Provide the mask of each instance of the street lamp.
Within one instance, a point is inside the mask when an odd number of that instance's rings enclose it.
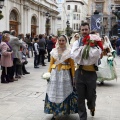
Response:
[[[0,0],[0,9],[2,9],[4,5],[4,0]]]
[[[66,25],[67,25],[66,30],[66,34],[69,38],[70,37],[72,33],[72,29],[70,27],[70,23],[67,19]]]
[[[50,27],[50,18],[51,16],[49,12],[47,12],[46,14],[45,12],[46,18],[46,34],[49,35]]]
[[[3,8],[4,4],[4,0],[0,0],[0,8],[1,10]],[[2,15],[2,11],[0,10],[0,21],[4,16]]]
[[[66,23],[68,27],[70,24],[68,20],[67,21]]]

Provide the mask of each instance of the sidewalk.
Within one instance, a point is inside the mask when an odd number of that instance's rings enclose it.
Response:
[[[1,84],[0,82],[0,120],[50,120],[52,117],[52,115],[46,115],[43,110],[44,108],[44,101],[47,83],[45,80],[41,79],[41,75],[42,73],[47,71],[49,63],[46,62],[48,66],[41,66],[40,64],[40,68],[36,69],[34,68],[33,63],[33,58],[28,58],[29,62],[27,66],[26,67],[28,71],[30,74],[25,75],[20,79],[19,80],[12,83],[6,84]],[[117,57],[116,60],[117,65],[118,77],[117,82],[116,80],[105,82],[105,85],[101,86],[97,86],[97,95],[96,112],[94,117],[90,117],[89,109],[88,112],[88,120],[120,120],[120,72],[120,57]],[[79,120],[78,114],[62,117],[58,120]]]

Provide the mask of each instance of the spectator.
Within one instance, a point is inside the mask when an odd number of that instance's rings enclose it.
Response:
[[[14,69],[13,72],[14,70],[13,76],[15,72],[16,77],[15,75],[16,78],[21,78],[18,74],[19,67],[18,63],[22,64],[20,62],[20,57],[19,50],[20,52],[20,47],[22,44],[22,40],[18,40],[20,39],[16,37],[16,32],[17,31],[13,30],[12,29],[9,43],[10,44],[13,50],[13,57],[14,55],[13,60]]]
[[[34,68],[39,68],[37,63],[38,63],[39,50],[39,44],[38,46],[39,39],[38,38],[34,38],[33,51],[34,49]]]
[[[2,55],[1,56],[1,62],[2,70],[1,79],[1,83],[4,83],[13,82],[13,77],[11,71],[12,73],[12,69],[13,63],[12,54],[13,52],[11,47],[8,42],[10,39],[10,37],[8,33],[4,33],[6,34],[3,34],[1,43],[0,47]]]
[[[52,36],[51,35],[47,41],[47,46],[48,58],[48,62],[50,62],[50,53],[52,49],[54,44],[52,40]]]
[[[116,47],[117,55],[120,56],[120,38],[118,38],[116,42]]]

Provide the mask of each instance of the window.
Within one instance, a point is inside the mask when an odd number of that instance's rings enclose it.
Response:
[[[36,18],[33,16],[31,20],[31,24],[34,25],[38,24],[37,23]]]
[[[16,11],[14,10],[12,10],[10,14],[10,20],[13,21],[18,21],[18,15]]]
[[[76,27],[75,28],[75,23],[74,26],[74,31]]]
[[[78,24],[76,24],[76,30],[79,30]]]
[[[103,10],[104,6],[103,5],[105,4],[101,3],[96,3],[96,9],[98,12],[103,13]]]
[[[70,5],[68,5],[67,8],[67,10],[70,10]]]
[[[76,20],[76,14],[73,14],[73,19]]]
[[[77,20],[79,20],[79,15],[77,13]]]
[[[79,15],[79,21],[80,19],[80,13]]]
[[[59,17],[56,19],[61,20],[61,17]]]
[[[77,5],[75,5],[75,12],[77,12]]]

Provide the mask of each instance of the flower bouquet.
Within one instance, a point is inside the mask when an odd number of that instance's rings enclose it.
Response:
[[[101,41],[101,39],[98,35],[94,34],[90,34],[87,38],[83,39],[83,42],[85,42],[85,46],[86,45],[83,52],[82,58],[87,59],[88,59],[89,55],[90,47],[94,47],[97,46],[97,41]]]
[[[47,80],[48,83],[50,80],[51,73],[49,72],[45,72],[47,73],[43,73],[42,76],[43,79]]]
[[[113,56],[109,56],[107,59],[109,65],[112,66],[113,66],[113,61],[114,57]]]

